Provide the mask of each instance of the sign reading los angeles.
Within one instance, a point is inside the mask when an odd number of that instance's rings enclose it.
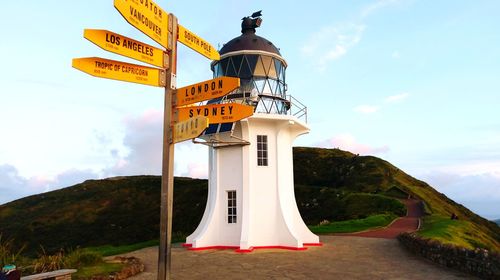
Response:
[[[197,106],[185,107],[177,108],[177,117],[178,123],[193,118],[200,116],[208,117],[210,124],[215,123],[223,123],[234,122],[243,119],[252,115],[254,111],[254,107],[252,106],[245,105],[233,103],[227,103],[223,104],[217,104],[201,106]]]
[[[176,143],[198,137],[209,125],[209,121],[207,117],[201,116],[193,118],[174,124],[173,135],[173,142]]]
[[[212,60],[220,60],[220,55],[216,49],[210,44],[203,39],[179,24],[178,26],[179,30],[178,37],[178,41],[190,48],[196,51],[206,57]]]
[[[168,13],[161,8],[157,4],[150,0],[114,0],[114,6],[125,19],[129,23],[145,34],[164,47],[168,49]]]
[[[105,30],[89,29],[84,29],[84,37],[98,46],[105,50],[137,60],[146,63],[163,68],[168,68],[168,55],[162,50],[119,34]]]
[[[104,78],[117,80],[148,85],[162,87],[164,87],[166,83],[166,74],[164,70],[150,67],[143,66],[106,59],[95,57],[91,57],[87,58],[77,58],[73,59],[72,64],[73,67],[93,76]]]
[[[221,77],[214,79],[205,81],[195,84],[180,88],[175,91],[174,106],[181,106],[203,101],[223,96],[232,91],[236,89],[240,86],[240,79],[233,77]]]

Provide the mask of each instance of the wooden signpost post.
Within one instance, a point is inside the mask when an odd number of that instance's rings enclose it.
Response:
[[[209,123],[218,123],[233,122],[251,116],[253,112],[253,106],[230,103],[184,107],[190,104],[220,97],[238,88],[240,84],[239,78],[227,77],[221,77],[176,89],[177,57],[177,41],[178,41],[212,60],[219,60],[220,56],[217,50],[210,44],[200,37],[179,24],[175,15],[168,13],[151,0],[114,0],[114,6],[126,21],[165,48],[160,49],[133,39],[106,30],[84,29],[84,37],[93,43],[105,50],[155,66],[159,68],[145,66],[95,57],[73,59],[72,66],[84,72],[97,77],[161,87],[165,88],[161,198],[160,229],[160,238],[158,262],[158,280],[170,279],[171,255],[171,242],[173,203],[173,187],[174,143],[196,138],[206,129]]]

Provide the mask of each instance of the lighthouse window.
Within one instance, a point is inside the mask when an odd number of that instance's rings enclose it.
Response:
[[[229,224],[236,223],[237,223],[236,206],[236,191],[227,191],[228,211],[227,215],[228,219],[227,220]]]
[[[257,135],[257,158],[258,166],[268,166],[268,152],[267,135]]]

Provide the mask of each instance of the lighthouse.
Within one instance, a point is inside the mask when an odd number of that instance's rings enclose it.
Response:
[[[222,98],[210,100],[207,104],[236,103],[254,106],[254,114],[250,117],[233,123],[211,124],[200,138],[200,142],[209,146],[209,182],[207,202],[204,214],[200,223],[194,232],[187,237],[185,246],[193,250],[220,248],[233,248],[240,252],[248,252],[258,248],[277,248],[299,250],[304,250],[309,246],[320,246],[319,238],[308,229],[301,217],[295,200],[293,170],[293,142],[298,136],[310,132],[307,123],[307,109],[297,100],[287,94],[287,85],[285,81],[287,64],[276,45],[264,38],[256,35],[256,30],[262,23],[261,15],[258,11],[251,16],[242,19],[241,35],[224,44],[220,51],[220,60],[212,62],[211,67],[214,77],[228,76],[240,78],[240,87]]]

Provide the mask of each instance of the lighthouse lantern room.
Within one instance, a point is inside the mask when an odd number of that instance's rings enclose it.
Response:
[[[240,78],[240,87],[226,96],[208,101],[208,104],[229,103],[238,103],[254,106],[255,115],[234,123],[211,124],[200,138],[209,146],[209,182],[207,203],[201,222],[193,233],[187,237],[185,245],[194,250],[210,248],[234,248],[241,252],[247,252],[257,248],[283,248],[301,250],[307,246],[320,245],[319,238],[308,229],[301,217],[295,200],[294,189],[292,144],[296,137],[309,132],[306,107],[287,94],[285,75],[287,65],[278,48],[271,42],[255,34],[262,21],[260,11],[251,16],[243,18],[241,34],[224,45],[220,51],[221,60],[212,62],[211,67],[215,77],[228,76]]]

